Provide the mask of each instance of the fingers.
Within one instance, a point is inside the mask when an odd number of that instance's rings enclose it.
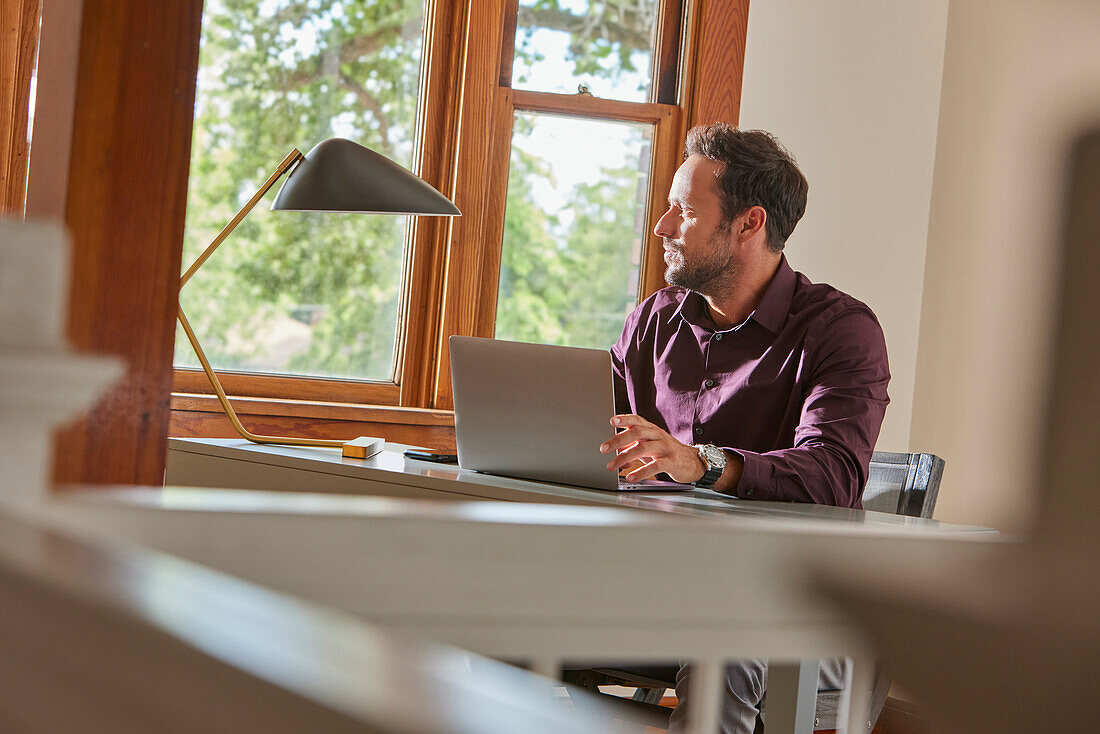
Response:
[[[620,451],[608,464],[608,469],[617,471],[630,464],[636,461],[643,461],[655,458],[661,455],[661,449],[657,442],[649,441],[644,441],[633,444]]]
[[[628,473],[625,477],[626,481],[632,483],[640,482],[654,477],[658,474],[665,470],[663,466],[664,461],[658,458],[648,462]]]
[[[637,415],[615,415],[610,422],[618,429],[618,433],[601,445],[600,450],[605,454],[617,452],[607,466],[609,470],[617,471],[637,463],[642,465],[632,467],[626,475],[627,481],[638,482],[664,472],[678,481],[690,482],[699,476],[701,463],[694,448],[680,442],[664,430]]]
[[[611,424],[616,427],[649,426],[653,426],[653,424],[640,416],[632,414],[620,414],[612,417]]]
[[[612,425],[622,430],[600,446],[600,451],[605,454],[620,450],[625,447],[640,441],[653,440],[658,440],[664,437],[670,437],[669,434],[648,421],[636,415],[616,415],[611,420]]]

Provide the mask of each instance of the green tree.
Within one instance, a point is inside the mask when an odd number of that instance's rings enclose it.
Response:
[[[605,349],[617,339],[624,319],[634,304],[638,268],[631,258],[639,244],[638,209],[645,201],[637,196],[640,173],[636,167],[601,168],[593,182],[576,185],[570,198],[571,223],[562,228],[558,217],[547,214],[531,202],[532,180],[551,176],[547,165],[514,148],[510,173],[497,312],[497,337],[515,340]]]

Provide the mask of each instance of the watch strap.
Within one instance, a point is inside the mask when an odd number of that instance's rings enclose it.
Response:
[[[694,482],[692,486],[699,488],[712,488],[723,474],[724,468],[712,468],[708,466],[702,477]]]

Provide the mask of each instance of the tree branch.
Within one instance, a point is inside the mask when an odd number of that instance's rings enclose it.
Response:
[[[536,27],[567,32],[580,38],[574,40],[571,46],[575,47],[579,41],[590,41],[597,38],[603,38],[632,50],[646,50],[651,48],[654,22],[654,12],[653,3],[643,1],[607,2],[597,5],[588,15],[576,15],[566,10],[554,8],[538,8],[522,7],[518,8],[518,27]]]
[[[339,73],[336,78],[338,84],[341,88],[354,94],[362,107],[369,111],[378,123],[378,130],[385,151],[391,150],[390,139],[390,121],[380,102],[362,86],[342,73]]]

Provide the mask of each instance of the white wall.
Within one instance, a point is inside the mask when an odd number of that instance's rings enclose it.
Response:
[[[951,0],[939,137],[932,204],[911,442],[941,455],[948,461],[936,516],[949,520],[980,522],[1014,530],[1028,526],[1039,493],[1037,478],[1040,428],[1044,415],[1055,286],[1059,264],[1065,148],[1083,124],[1100,125],[1100,3],[1095,0]]]
[[[879,316],[887,336],[893,374],[892,397],[879,448],[932,451],[947,460],[936,517],[1015,530],[1027,528],[1038,496],[1038,442],[1045,410],[1051,324],[1059,262],[1064,150],[1084,124],[1100,125],[1100,0],[962,0],[915,2],[896,0],[756,0],[750,6],[741,125],[772,130],[795,154],[811,182],[809,208],[787,248],[791,263],[813,279],[829,282],[868,302]]]
[[[912,2],[868,0],[754,0],[750,4],[740,126],[771,130],[794,154],[811,184],[807,212],[787,245],[790,264],[815,281],[829,283],[868,303],[878,316],[886,335],[892,373],[891,400],[878,446],[885,450],[909,451],[922,289],[947,17],[947,0]]]

